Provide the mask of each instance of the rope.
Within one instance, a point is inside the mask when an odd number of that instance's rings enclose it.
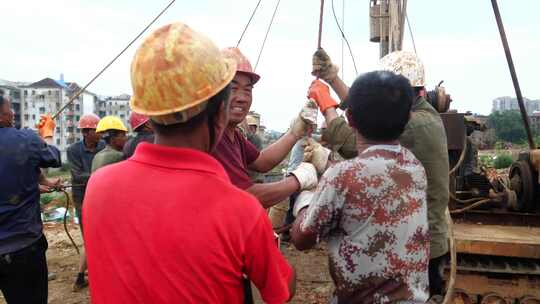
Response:
[[[236,46],[238,48],[249,26],[262,0],[259,0],[250,17],[239,39]]]
[[[458,214],[475,208],[490,202],[493,201],[490,199],[484,199],[475,203],[460,209],[456,209],[449,212],[452,214]]]
[[[415,44],[415,42],[412,30],[410,24],[408,16],[408,15],[405,11],[405,15],[409,32],[410,33],[413,46],[415,54],[416,55],[418,55],[417,52]]]
[[[344,39],[341,39],[341,65],[342,79],[345,79],[345,75],[344,56],[345,44]],[[342,0],[342,22],[341,26],[343,30],[344,32],[345,30],[345,1],[347,0]]]
[[[443,304],[448,304],[452,302],[453,295],[454,291],[455,280],[457,272],[457,256],[456,249],[455,240],[453,236],[453,222],[449,212],[448,207],[445,212],[446,221],[447,221],[449,237],[450,257],[450,275],[447,286],[446,294],[443,301]]]
[[[342,36],[342,38],[346,43],[352,60],[354,69],[356,74],[358,74],[358,72],[354,56],[352,50],[351,46],[350,46],[349,42],[344,33],[343,30],[340,25],[336,14],[334,4],[334,0],[332,0],[332,9],[334,18],[338,28]]]
[[[128,48],[148,30],[148,28],[152,26],[158,18],[166,12],[172,5],[176,0],[172,0],[145,28],[117,55],[113,59],[95,76],[82,88],[72,97],[70,99],[52,118],[54,119],[58,117],[61,112],[66,109],[69,105],[73,103],[75,99],[79,97],[86,89],[88,87],[100,76],[124,53]]]
[[[78,247],[68,230],[67,225],[67,215],[69,208],[70,204],[70,200],[69,195],[63,188],[62,190],[58,190],[62,192],[63,192],[66,198],[66,208],[63,218],[63,223],[64,229],[67,235],[76,251],[79,256],[80,254],[80,252]]]
[[[258,55],[256,63],[254,69],[255,72],[256,70],[258,65],[265,46],[268,36],[270,31],[277,12],[281,0],[278,0],[275,7],[272,17],[266,32],[265,37],[262,44],[261,48]]]
[[[317,48],[319,49],[321,48],[322,40],[323,23],[324,11],[324,0],[321,0],[320,11],[319,25],[318,36],[318,41]]]

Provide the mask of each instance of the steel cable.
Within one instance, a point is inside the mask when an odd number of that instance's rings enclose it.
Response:
[[[343,30],[340,25],[335,10],[334,4],[334,0],[332,0],[332,9],[334,18],[337,26],[342,36],[342,38],[346,43],[351,57],[356,75],[358,75],[358,72],[354,56],[350,44],[343,31]]]
[[[256,12],[259,7],[259,6],[262,1],[263,0],[259,0],[250,17],[237,43],[236,47],[238,48],[249,26]]]
[[[278,0],[275,7],[273,14],[266,32],[265,37],[262,44],[261,48],[258,55],[256,63],[254,69],[255,72],[257,68],[262,54],[268,37],[270,31],[272,26],[277,12],[280,4],[281,0]]]

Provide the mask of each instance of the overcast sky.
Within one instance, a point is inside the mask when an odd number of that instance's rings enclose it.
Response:
[[[83,86],[152,19],[171,0],[16,0],[1,0],[0,4],[1,18],[0,78],[15,81],[37,81],[45,77],[58,79],[60,73],[64,73],[66,81],[74,81]],[[515,95],[489,0],[456,1],[410,0],[408,12],[418,53],[425,63],[428,87],[432,88],[441,80],[445,80],[445,85],[454,100],[451,108],[485,114],[491,111],[491,101],[498,96]],[[304,102],[306,90],[313,78],[310,74],[312,54],[316,48],[318,24],[319,0],[282,0],[257,71],[262,77],[254,90],[253,109],[262,114],[264,124],[271,129],[283,131]],[[152,29],[174,21],[182,21],[213,39],[219,47],[235,46],[257,0],[206,0],[186,1],[178,0]],[[538,80],[540,45],[540,25],[537,14],[540,9],[540,0],[509,1],[499,0],[501,10],[523,94],[530,99],[540,99],[540,87]],[[369,42],[369,27],[368,0],[345,0],[345,21],[346,35],[351,43],[359,73],[376,69],[378,60],[378,44]],[[131,94],[129,67],[135,48],[132,48],[90,87],[90,91],[103,95]],[[263,0],[253,22],[240,46],[254,64],[275,4],[278,0]],[[326,0],[323,45],[337,64],[342,65],[341,40],[331,11],[331,0]],[[351,83],[356,76],[347,50],[343,66],[346,83]],[[412,50],[411,38],[407,31],[404,40],[404,50]],[[337,13],[341,20],[343,0],[334,0]]]

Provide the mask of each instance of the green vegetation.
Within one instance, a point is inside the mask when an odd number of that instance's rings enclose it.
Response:
[[[502,169],[510,167],[513,162],[512,156],[506,153],[498,153],[494,158],[493,165],[495,169]]]
[[[495,131],[496,138],[505,142],[520,143],[527,140],[525,129],[521,117],[520,112],[516,110],[512,111],[495,112],[489,115],[487,123],[489,127],[494,129]]]

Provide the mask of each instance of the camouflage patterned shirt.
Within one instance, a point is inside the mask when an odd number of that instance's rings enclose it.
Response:
[[[330,270],[336,289],[332,303],[424,303],[428,297],[428,279],[429,241],[426,205],[426,193],[427,183],[424,169],[411,152],[399,145],[375,145],[365,150],[356,158],[339,163],[327,170],[320,182],[315,195],[300,225],[301,233],[315,233],[328,244]]]

